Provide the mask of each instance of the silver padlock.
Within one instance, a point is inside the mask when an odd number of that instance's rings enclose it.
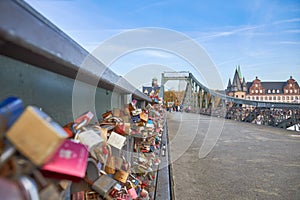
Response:
[[[44,177],[41,173],[41,172],[37,170],[33,170],[33,176],[35,179],[37,184],[39,184],[39,196],[40,200],[58,200],[62,199],[60,196],[59,192],[56,185],[55,185],[44,178]]]
[[[97,192],[104,198],[106,198],[107,197],[109,193],[117,183],[118,182],[107,175],[103,174],[96,180],[94,182],[85,177],[84,181],[85,180],[90,186],[91,184],[92,189]]]

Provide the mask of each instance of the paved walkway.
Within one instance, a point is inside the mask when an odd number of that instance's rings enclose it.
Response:
[[[237,199],[244,200],[248,199],[252,200],[256,199],[269,200],[281,199],[300,200],[300,137],[294,136],[292,132],[274,128],[227,120],[225,122],[222,133],[217,143],[211,152],[204,159],[199,159],[199,150],[204,138],[210,124],[210,117],[186,113],[168,113],[168,130],[170,142],[170,155],[172,160],[177,159],[172,165],[173,185],[176,200],[197,199],[201,199],[220,200],[224,199],[233,200]],[[222,120],[214,118],[218,122],[214,122],[213,127],[218,123],[222,123]],[[188,144],[192,138],[191,145]]]

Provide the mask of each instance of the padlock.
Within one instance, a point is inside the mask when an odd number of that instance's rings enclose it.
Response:
[[[126,187],[129,195],[130,195],[131,199],[135,199],[139,197],[138,196],[134,187],[131,181],[127,181],[126,183]]]
[[[85,199],[83,200],[102,200],[102,199],[98,193],[92,190],[88,191],[85,191]]]
[[[129,112],[134,111],[132,110],[136,110],[136,106],[135,103],[137,102],[132,102],[128,104],[128,108]]]
[[[80,192],[75,192],[71,194],[71,200],[86,200],[85,197],[86,196],[85,193],[87,192],[83,191],[78,191]]]
[[[46,114],[37,108],[32,106],[28,106],[22,114],[13,125],[7,132],[6,136],[19,151],[28,158],[35,164],[39,166],[43,164],[53,156],[57,149],[62,143],[68,135],[63,129]]]
[[[144,122],[148,122],[148,114],[144,113],[146,112],[142,112],[138,115],[140,115],[140,119]]]
[[[68,135],[68,138],[73,138],[74,136],[75,134],[76,136],[77,130],[73,129],[75,128],[74,122],[71,122],[63,126],[63,128]]]
[[[65,140],[57,150],[52,158],[48,162],[44,164],[41,168],[42,173],[47,177],[55,178],[60,179],[65,179],[74,181],[78,181],[84,177],[86,170],[88,158],[88,151],[86,146],[82,144],[74,142],[70,140]]]
[[[125,141],[126,141],[126,137],[123,136],[113,131],[112,132],[107,142],[110,145],[120,150],[121,150],[124,145]]]
[[[120,191],[122,187],[119,183],[116,183],[116,184],[110,192],[109,195],[110,197],[115,198]]]
[[[91,157],[95,158],[97,161],[97,165],[99,170],[102,169],[104,163],[106,163],[106,156],[108,155],[108,151],[106,145],[103,145],[102,148],[94,148],[93,152],[94,156],[91,153]]]
[[[75,119],[74,122],[75,124],[79,124],[83,122],[84,120],[85,124],[82,126],[85,126],[90,123],[90,122],[94,116],[94,115],[91,111],[87,111],[89,112],[84,113]]]
[[[119,193],[117,199],[118,200],[130,200],[130,196],[127,192],[125,188],[123,188]]]
[[[90,180],[86,177],[84,179],[90,186],[91,184],[92,189],[100,194],[101,197],[105,198],[107,197],[109,193],[117,183],[118,182],[107,175],[103,174],[96,180],[94,182]]]
[[[89,151],[91,155],[95,157],[96,156],[94,151],[96,147],[97,148],[102,148],[103,142],[104,142],[103,138],[99,135],[93,130],[89,130],[82,132],[78,134],[78,138],[80,142],[88,147],[88,151]]]
[[[116,117],[121,117],[122,114],[120,113],[122,113],[120,109],[118,108],[113,108],[113,116]]]
[[[72,182],[70,186],[70,192],[74,200],[78,200],[82,199],[85,200],[85,191],[87,191],[91,190],[91,187],[83,180],[82,180],[78,182]],[[96,161],[92,158],[88,158],[86,172],[86,176],[88,180],[94,181],[99,178],[99,170],[98,170]]]
[[[120,134],[123,135],[129,135],[130,133],[130,125],[131,127],[130,123],[120,123],[119,125],[118,123],[114,129],[115,132]]]
[[[112,111],[107,111],[107,112],[102,114],[102,117],[104,121],[107,120],[113,116],[113,115]]]
[[[132,110],[131,113],[132,116],[136,116],[141,114],[142,113],[142,109],[134,109],[136,110]]]
[[[119,171],[118,169],[114,176],[114,179],[120,182],[125,183],[126,183],[127,179],[128,179],[129,173],[130,172],[126,171],[120,169]]]
[[[122,168],[123,160],[123,158],[119,156],[117,157],[115,157],[115,168],[118,170]]]
[[[39,186],[38,188],[40,188],[39,191],[39,196],[40,200],[57,200],[61,199],[59,192],[56,186],[52,183],[47,181],[43,176],[40,171],[36,170],[33,170],[33,176],[36,182]]]
[[[12,125],[18,118],[21,115],[24,110],[24,108],[22,100],[16,97],[9,97],[0,102],[0,139],[1,137],[1,132],[2,134],[5,130],[9,129]]]
[[[105,164],[105,172],[108,174],[115,174],[115,159],[113,155],[112,156],[112,151],[110,145],[107,145],[108,149],[109,149],[109,153]]]
[[[140,192],[140,196],[144,199],[148,199],[149,197],[149,192],[144,188],[142,188]]]
[[[99,178],[100,174],[100,171],[97,165],[96,159],[95,161],[93,158],[88,158],[86,173],[86,175],[85,175],[89,180],[94,181]]]
[[[130,173],[129,171],[130,169],[130,165],[128,161],[127,162],[124,156],[122,156],[122,161],[121,168],[120,166],[114,176],[114,179],[119,181],[123,183],[127,183],[126,182]]]

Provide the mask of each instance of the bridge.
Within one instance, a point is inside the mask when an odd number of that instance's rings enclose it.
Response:
[[[289,103],[275,102],[259,101],[236,98],[227,95],[211,89],[207,87],[199,81],[196,78],[193,74],[187,71],[181,71],[179,72],[163,72],[161,81],[162,87],[161,92],[164,93],[164,85],[171,80],[181,80],[186,81],[186,88],[184,93],[184,97],[182,102],[184,111],[189,107],[192,112],[226,118],[246,122],[256,122],[260,124],[269,125],[281,128],[286,128],[300,123],[300,103]],[[229,108],[228,104],[232,104]],[[258,116],[260,120],[256,120]]]
[[[293,103],[278,103],[246,100],[234,98],[210,89],[200,82],[189,72],[170,73],[164,72],[162,76],[162,93],[167,80],[183,80],[187,82],[184,98],[185,107],[191,106],[191,110],[196,113],[167,113],[167,126],[163,126],[164,132],[170,135],[163,134],[162,142],[166,145],[165,157],[161,157],[161,166],[167,166],[159,170],[155,192],[156,199],[276,199],[300,199],[300,178],[299,174],[300,162],[299,135],[282,129],[243,123],[236,121],[252,122],[260,117],[260,124],[273,125],[283,128],[299,122],[299,104]],[[23,2],[19,1],[0,1],[0,61],[1,65],[0,82],[1,87],[0,100],[12,95],[22,98],[26,105],[38,105],[56,121],[61,124],[65,124],[73,120],[73,116],[90,109],[90,105],[98,109],[92,112],[99,116],[108,109],[120,108],[134,99],[138,101],[136,106],[143,108],[152,100],[133,86],[127,81],[110,70],[96,58],[90,57],[88,52],[50,22]],[[220,137],[211,152],[204,159],[199,159],[199,147],[204,141],[212,123],[221,124],[225,121],[221,117],[235,120],[226,120]],[[76,76],[84,61],[92,66],[96,66],[98,70],[104,72],[100,79],[94,71],[88,68],[83,72],[81,77]],[[85,103],[81,110],[76,110],[74,104],[72,95]],[[74,95],[73,90],[75,80],[79,79],[81,83],[78,94]],[[247,105],[253,107],[247,111],[240,105]],[[18,164],[17,170],[21,169],[20,165],[24,166],[23,158]],[[190,139],[191,143],[186,146],[182,144]],[[12,170],[3,170],[8,173],[16,173]],[[88,104],[97,99],[94,106]],[[187,149],[178,154],[182,147]],[[6,177],[0,176],[1,182]],[[213,118],[205,115],[219,116]],[[127,143],[128,148],[134,146]],[[174,143],[176,137],[179,143]],[[232,107],[227,107],[230,102]]]

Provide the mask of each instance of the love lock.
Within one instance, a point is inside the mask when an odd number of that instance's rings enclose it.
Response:
[[[7,132],[6,136],[15,147],[24,155],[28,158],[35,164],[38,166],[40,166],[46,162],[55,153],[57,149],[63,142],[68,136],[64,129],[51,119],[48,115],[41,111],[37,108],[32,106],[28,106],[19,118]],[[34,124],[34,127],[29,125]]]

